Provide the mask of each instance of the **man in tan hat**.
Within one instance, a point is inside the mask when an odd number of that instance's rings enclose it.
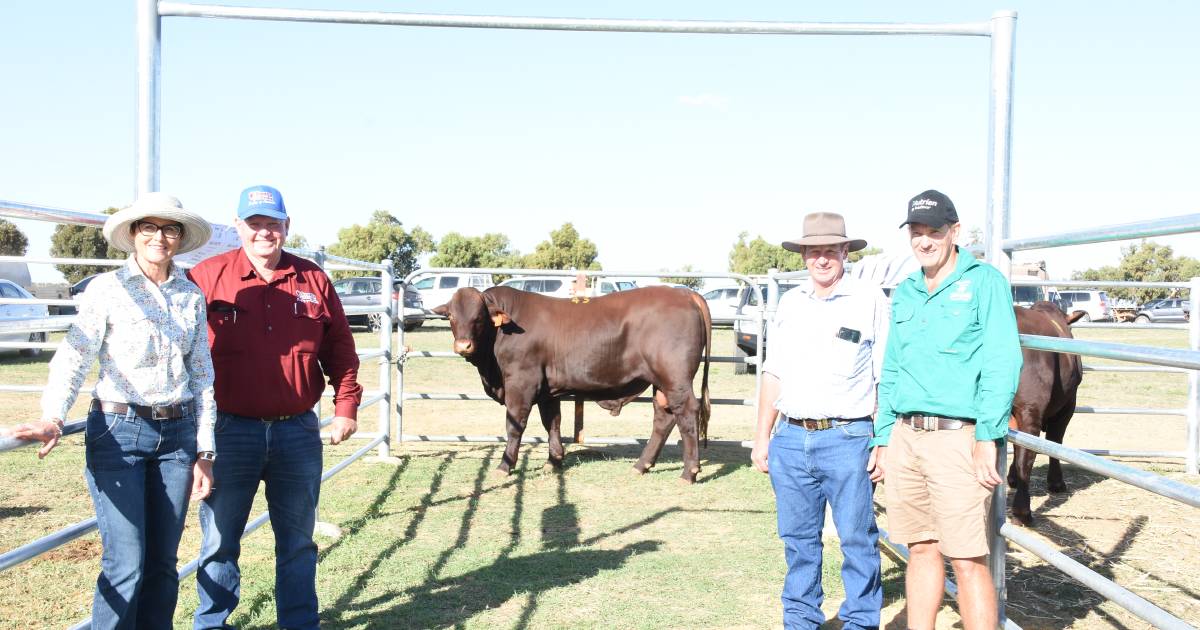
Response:
[[[822,528],[828,502],[844,556],[841,574],[847,596],[838,613],[845,629],[878,628],[882,601],[878,532],[872,507],[873,486],[867,468],[876,395],[888,327],[888,306],[881,287],[843,276],[848,253],[866,247],[865,240],[847,238],[843,216],[819,211],[805,216],[803,238],[783,242],[783,248],[803,254],[811,280],[783,295],[769,330],[771,350],[764,363],[756,432],[751,459],[758,470],[769,474],[776,495],[778,532],[785,545],[787,569],[782,595],[784,628],[817,628],[825,621],[822,606]]]

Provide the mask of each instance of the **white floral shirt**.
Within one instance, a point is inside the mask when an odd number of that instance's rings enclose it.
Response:
[[[131,255],[124,267],[95,277],[81,297],[78,314],[50,363],[48,383],[42,398],[42,417],[46,420],[66,417],[95,359],[99,357],[99,378],[91,396],[104,401],[143,405],[169,405],[195,400],[198,451],[214,451],[213,429],[216,416],[213,382],[214,374],[208,343],[206,304],[202,292],[173,264],[168,279],[160,286],[147,279]]]

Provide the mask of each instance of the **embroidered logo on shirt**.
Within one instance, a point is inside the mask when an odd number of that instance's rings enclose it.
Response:
[[[304,303],[318,304],[319,302],[317,297],[315,294],[303,291],[297,291],[296,296],[297,302]]]
[[[955,282],[953,291],[948,297],[949,300],[959,302],[963,302],[970,301],[973,295],[970,289],[971,280],[965,279]]]

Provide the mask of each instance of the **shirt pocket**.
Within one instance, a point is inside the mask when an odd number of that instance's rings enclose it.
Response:
[[[937,344],[937,349],[940,353],[953,355],[967,353],[971,345],[978,336],[981,327],[978,322],[976,305],[972,303],[946,303],[941,306],[941,311],[938,318],[938,324],[933,332],[933,337]]]
[[[835,335],[830,340],[830,347],[829,354],[830,360],[828,365],[831,372],[836,375],[846,377],[851,376],[855,373],[858,363],[859,352],[862,341],[854,342],[840,338]]]
[[[297,301],[293,308],[296,348],[298,352],[307,353],[316,353],[320,346],[326,322],[331,319],[324,305]]]
[[[142,307],[135,304],[112,309],[109,315],[109,327],[106,341],[111,355],[134,358],[140,363],[148,357],[153,359],[157,354],[161,332],[149,315]]]
[[[209,328],[209,339],[214,360],[220,356],[231,356],[241,354],[244,350],[243,329],[249,326],[244,309],[236,305],[219,299],[209,304],[207,310],[207,320]]]

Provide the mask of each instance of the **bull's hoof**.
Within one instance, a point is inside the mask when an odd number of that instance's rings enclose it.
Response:
[[[695,476],[684,475],[679,478],[678,482],[682,485],[689,486],[693,485],[695,482]]]
[[[1048,492],[1056,494],[1066,492],[1067,488],[1066,484],[1061,480],[1057,480],[1059,481],[1053,482],[1048,481],[1047,486]]]
[[[1034,516],[1030,513],[1019,514],[1014,511],[1009,518],[1009,522],[1015,525],[1023,527],[1032,527],[1034,522]]]
[[[632,472],[636,475],[640,476],[645,474],[650,471],[651,466],[644,466],[639,463],[635,463],[631,468]]]
[[[489,475],[492,480],[497,482],[506,480],[511,475],[511,471],[506,468],[497,468],[490,471]]]
[[[542,467],[543,471],[562,471],[563,467],[563,459],[549,459]]]

